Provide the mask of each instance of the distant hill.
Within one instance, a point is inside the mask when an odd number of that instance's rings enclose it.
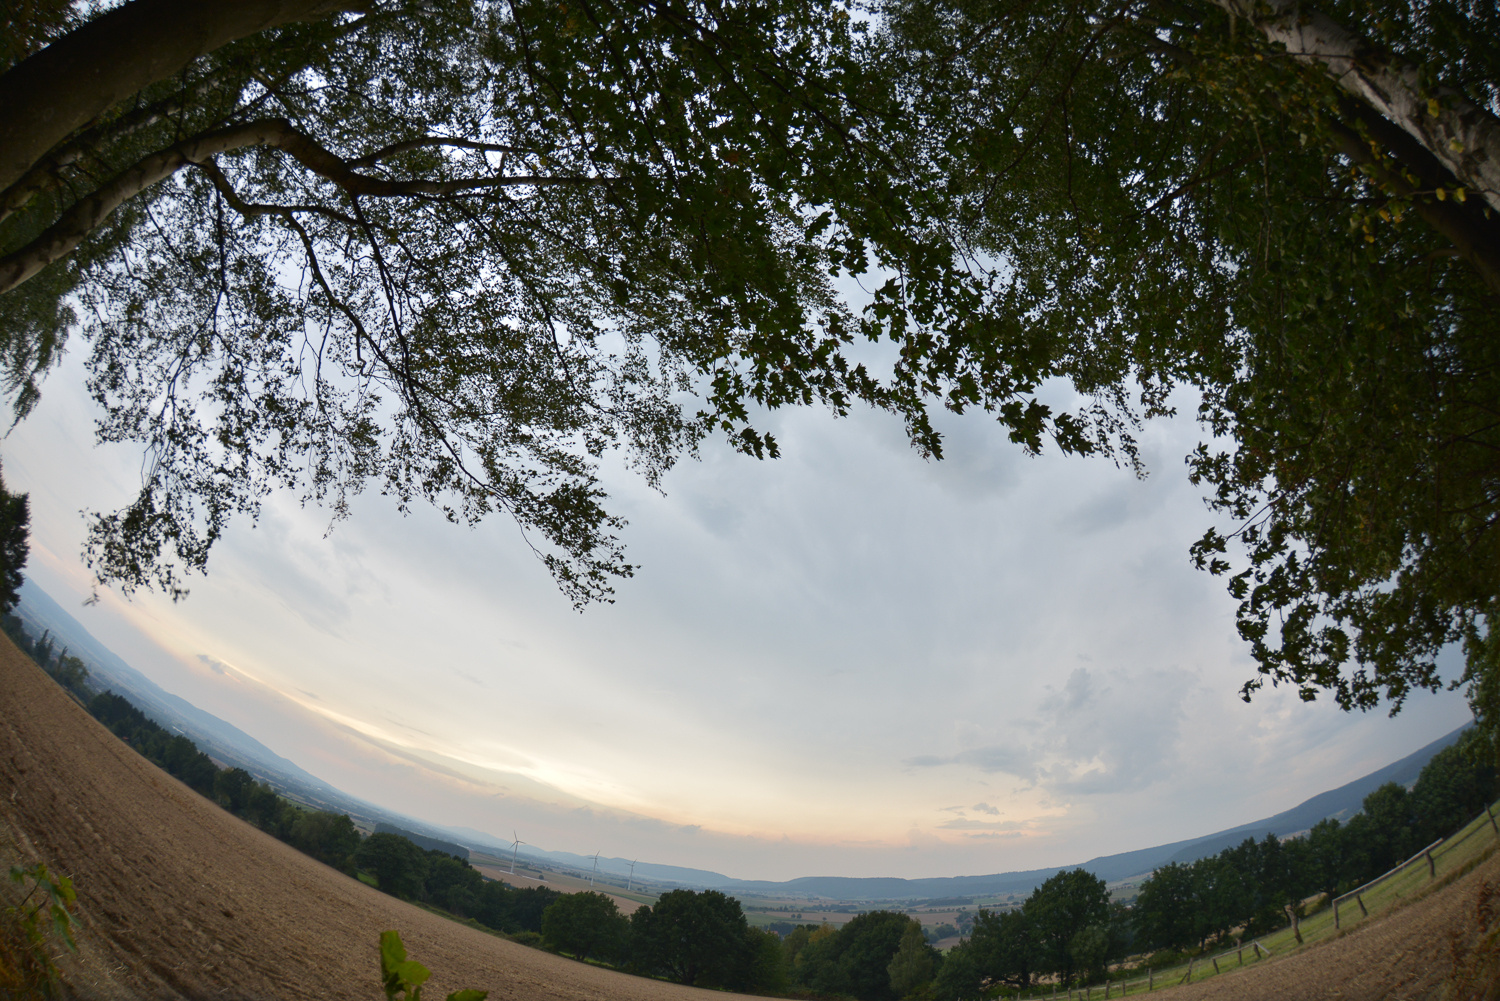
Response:
[[[816,897],[840,901],[895,901],[949,897],[977,897],[1028,893],[1058,871],[1081,867],[1110,882],[1142,877],[1170,861],[1185,862],[1212,855],[1252,837],[1257,841],[1274,832],[1279,838],[1303,832],[1324,818],[1346,819],[1359,811],[1367,794],[1389,780],[1408,786],[1437,752],[1454,743],[1468,726],[1460,728],[1392,764],[1268,818],[1196,838],[1101,857],[1060,867],[972,876],[919,878],[812,876],[783,881],[740,880],[712,871],[642,862],[635,865],[635,878],[705,889],[716,889],[737,895]],[[523,857],[587,871],[593,863],[592,857],[525,846],[520,853]],[[469,845],[509,853],[511,844],[471,828],[437,828]],[[630,860],[600,857],[599,870],[625,876],[630,870]]]
[[[1061,870],[1081,867],[1110,882],[1140,877],[1170,862],[1186,862],[1218,853],[1248,838],[1260,839],[1270,832],[1282,837],[1303,832],[1325,817],[1344,819],[1358,812],[1367,793],[1390,780],[1408,786],[1434,754],[1458,740],[1466,725],[1394,763],[1271,817],[1199,837],[1059,867],[984,875],[911,879],[892,877],[803,877],[786,881],[739,880],[713,871],[648,862],[635,862],[634,877],[639,880],[753,896],[790,895],[844,901],[882,901],[1025,894]],[[160,688],[93,638],[80,624],[28,578],[22,586],[16,613],[38,637],[45,628],[89,667],[92,680],[125,696],[160,724],[186,734],[213,758],[238,767],[320,808],[344,811],[368,827],[393,829],[421,844],[428,839],[452,848],[475,848],[502,854],[511,853],[511,842],[471,828],[449,827],[387,811],[354,798],[312,775],[225,721]],[[589,871],[594,857],[527,846],[519,851],[522,857],[551,866]],[[599,857],[598,870],[623,877],[631,872],[631,859]]]
[[[280,755],[235,726],[165,690],[107,648],[42,589],[28,578],[19,591],[21,600],[14,610],[35,637],[49,630],[58,649],[66,647],[71,655],[79,657],[90,671],[89,684],[100,690],[109,689],[125,697],[159,725],[189,737],[208,755],[227,766],[242,768],[257,778],[316,807],[345,812],[371,826],[387,814],[348,795]]]
[[[907,899],[946,896],[982,896],[1028,892],[1059,871],[1081,867],[1110,882],[1143,876],[1170,862],[1186,862],[1209,856],[1250,838],[1261,839],[1272,832],[1280,838],[1306,831],[1320,820],[1331,817],[1343,820],[1360,811],[1365,796],[1387,781],[1407,785],[1415,781],[1422,768],[1439,751],[1458,741],[1467,724],[1392,764],[1268,818],[1204,836],[1145,849],[1099,857],[1079,864],[1054,868],[989,875],[906,880],[890,878],[808,877],[778,883],[755,881],[730,881],[718,887],[732,892],[781,893],[789,892],[845,900]]]
[[[433,850],[443,852],[466,860],[470,853],[468,848],[454,843],[422,835],[382,821],[376,824],[375,833],[389,833],[404,837],[425,850]]]

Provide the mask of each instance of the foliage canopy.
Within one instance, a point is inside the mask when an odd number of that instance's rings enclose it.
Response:
[[[1500,599],[1500,220],[1500,16],[1492,5],[1269,1],[887,0],[872,21],[837,3],[684,0],[373,3],[254,0],[225,10],[173,0],[133,0],[101,13],[52,0],[28,6],[0,41],[0,354],[18,415],[28,411],[72,326],[88,341],[91,391],[104,408],[103,439],[141,443],[152,457],[141,493],[126,510],[94,516],[88,555],[101,580],[179,592],[235,514],[255,515],[268,490],[288,488],[343,515],[352,495],[373,484],[403,506],[430,500],[456,522],[509,512],[575,604],[608,597],[613,579],[631,574],[596,470],[606,452],[622,448],[651,483],[711,433],[758,457],[778,449],[751,421],[755,407],[870,404],[901,414],[917,447],[941,454],[927,406],[991,412],[1020,444],[1136,458],[1131,430],[1190,386],[1210,438],[1187,462],[1221,519],[1193,548],[1198,566],[1227,580],[1243,635],[1265,679],[1362,709],[1438,686],[1437,652],[1462,640],[1475,712],[1500,735],[1500,669],[1491,627]],[[833,292],[835,277],[877,274],[871,305],[856,314]],[[1076,414],[1055,412],[1035,396],[1047,379],[1067,379],[1085,402]],[[859,363],[863,340],[893,341],[900,357],[886,373]]]

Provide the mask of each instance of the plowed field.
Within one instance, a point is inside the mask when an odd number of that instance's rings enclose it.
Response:
[[[374,999],[380,996],[375,945],[381,929],[400,929],[412,956],[434,970],[430,998],[464,986],[489,990],[492,999],[667,1001],[724,996],[593,968],[508,942],[428,914],[327,868],[224,812],[142,759],[99,725],[0,635],[0,852],[45,861],[73,877],[79,890],[80,954],[65,967],[78,996],[86,998]],[[1325,945],[1168,993],[1175,999],[1316,999],[1435,998],[1451,966],[1449,939],[1472,928],[1477,887],[1486,878],[1500,886],[1500,855],[1445,889]]]

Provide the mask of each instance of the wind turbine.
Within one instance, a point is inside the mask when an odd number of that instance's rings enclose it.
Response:
[[[598,860],[602,850],[596,852],[592,857],[594,861],[593,869],[592,869],[589,882],[591,887],[594,885],[594,878],[597,871]]]
[[[638,861],[637,859],[630,862],[630,876],[628,877],[627,892],[630,892],[633,885],[633,871]]]
[[[525,842],[519,841],[517,832],[513,828],[513,856],[512,865],[510,869],[510,874],[514,875],[515,871],[516,857],[517,857],[519,845]]]

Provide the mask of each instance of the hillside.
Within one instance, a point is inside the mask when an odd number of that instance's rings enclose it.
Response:
[[[224,812],[142,759],[89,716],[0,636],[0,845],[10,861],[42,859],[74,877],[78,890],[80,956],[66,964],[82,998],[176,1001],[212,997],[243,999],[370,999],[379,996],[376,944],[381,929],[399,929],[414,958],[434,970],[430,997],[463,987],[489,989],[491,999],[682,1001],[719,995],[605,971],[524,947],[428,914],[328,868]]]
[[[0,843],[9,855],[48,861],[77,880],[81,955],[67,965],[81,997],[102,999],[273,998],[367,999],[377,996],[375,944],[380,929],[399,928],[416,958],[435,970],[431,996],[467,986],[489,989],[493,999],[669,1001],[723,996],[585,966],[474,931],[393,899],[327,868],[229,815],[150,765],[97,724],[5,639],[0,637]],[[1450,936],[1468,934],[1481,881],[1500,886],[1500,854],[1455,884],[1320,947],[1174,992],[1179,999],[1434,998],[1447,969]]]
[[[1140,877],[1169,862],[1190,862],[1252,838],[1258,840],[1271,832],[1281,837],[1304,831],[1325,817],[1346,818],[1359,810],[1365,795],[1389,780],[1409,786],[1432,756],[1458,739],[1462,727],[1391,764],[1270,817],[1198,837],[1049,868],[978,875],[921,878],[808,876],[786,881],[745,880],[706,870],[601,855],[597,871],[637,882],[717,889],[740,897],[817,898],[840,901],[908,901],[939,898],[1025,895],[1060,870],[1082,867],[1111,882]],[[316,808],[347,813],[366,829],[387,827],[509,858],[510,841],[471,828],[451,827],[400,815],[349,796],[280,756],[243,731],[163,689],[104,646],[29,578],[23,585],[17,613],[36,636],[46,629],[90,667],[95,682],[123,694],[160,724],[186,734],[215,759],[244,768],[262,781]],[[594,857],[528,845],[519,855],[546,868],[591,872]]]

